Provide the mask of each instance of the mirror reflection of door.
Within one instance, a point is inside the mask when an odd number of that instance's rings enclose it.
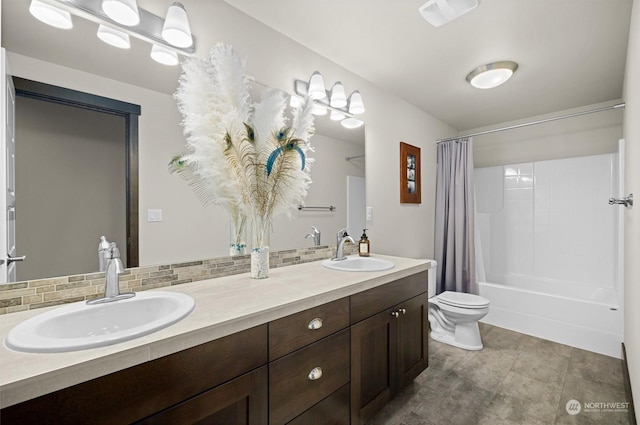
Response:
[[[30,261],[20,264],[17,277],[20,281],[51,277],[98,272],[98,243],[102,235],[119,246],[124,264],[131,267],[131,261],[127,262],[127,173],[127,135],[128,125],[126,116],[21,95],[19,90],[16,102],[16,132],[17,146],[16,187],[23,195],[17,201],[19,216],[16,226],[17,244]]]

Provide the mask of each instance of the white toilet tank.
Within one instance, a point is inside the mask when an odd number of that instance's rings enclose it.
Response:
[[[430,260],[431,262],[431,266],[428,270],[428,297],[430,298],[436,296],[436,279],[438,263],[434,260]]]

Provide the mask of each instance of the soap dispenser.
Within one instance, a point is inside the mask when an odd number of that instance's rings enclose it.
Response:
[[[359,242],[359,256],[366,257],[370,256],[370,242],[366,234],[367,229],[363,229],[363,233]]]

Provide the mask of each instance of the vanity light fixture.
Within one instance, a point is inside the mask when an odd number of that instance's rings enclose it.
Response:
[[[98,38],[99,38],[106,43],[118,48],[125,49],[130,49],[130,40],[128,34],[125,33],[117,29],[113,28],[100,24],[97,33]]]
[[[188,47],[192,45],[193,41],[186,11],[184,7],[181,3],[175,2],[168,9],[165,21],[163,26],[162,33],[163,38],[173,45],[180,47]]]
[[[300,80],[294,80],[294,90],[296,94],[291,96],[290,101],[290,106],[295,107],[301,103],[301,97],[309,96],[314,101],[313,112],[314,115],[324,115],[331,110],[330,119],[334,121],[340,121],[343,126],[347,128],[357,128],[364,124],[364,121],[355,119],[353,115],[364,113],[365,109],[361,94],[358,90],[354,90],[348,98],[342,83],[338,81],[332,87],[331,91],[325,90],[324,80],[320,72],[314,71],[308,82]]]
[[[182,4],[175,2],[169,7],[166,16],[166,20],[138,7],[135,0],[32,0],[29,10],[34,17],[48,24],[60,28],[72,28],[71,14],[98,24],[98,37],[109,44],[121,48],[130,48],[129,37],[134,37],[147,42],[151,45],[151,57],[160,63],[167,65],[179,65],[179,56],[195,56],[195,38],[192,36],[186,11]]]
[[[333,109],[331,112],[330,117],[331,120],[336,121],[340,121],[345,119],[346,117],[346,115],[341,111]]]
[[[107,16],[116,22],[128,26],[136,26],[141,22],[136,0],[102,0],[101,8]]]
[[[488,89],[496,87],[504,83],[509,80],[518,68],[518,63],[511,61],[498,61],[477,67],[466,76],[466,80],[473,86],[480,89]]]
[[[309,81],[308,90],[308,94],[312,99],[317,100],[326,98],[326,92],[323,78],[321,74],[316,70],[312,75]]]
[[[70,29],[74,26],[69,12],[38,0],[32,0],[29,7],[29,12],[36,18],[42,22],[51,26],[62,29]]]
[[[172,66],[178,65],[179,61],[177,53],[163,46],[153,44],[151,51],[151,58],[160,63],[165,65]]]
[[[334,85],[331,91],[330,98],[330,106],[337,108],[343,107],[347,105],[347,100],[345,92],[344,87],[341,82],[337,81]]]
[[[354,129],[359,127],[363,125],[364,121],[351,117],[350,117],[341,121],[341,125],[346,128],[349,129]]]
[[[349,107],[348,109],[351,114],[360,114],[365,112],[364,104],[360,93],[358,90],[354,90],[354,92],[350,95],[349,102]]]

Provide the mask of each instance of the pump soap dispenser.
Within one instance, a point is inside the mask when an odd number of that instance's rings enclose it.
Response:
[[[359,242],[359,256],[366,257],[370,256],[370,242],[366,234],[367,229],[363,229],[363,233]]]

